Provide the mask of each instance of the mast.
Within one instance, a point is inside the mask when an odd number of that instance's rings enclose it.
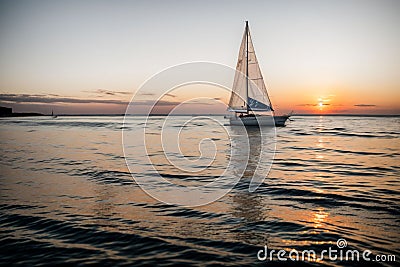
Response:
[[[248,26],[248,21],[246,21],[246,26],[245,30],[246,34],[246,100],[246,106],[247,114],[249,113],[248,98],[248,66],[249,65],[248,58]]]

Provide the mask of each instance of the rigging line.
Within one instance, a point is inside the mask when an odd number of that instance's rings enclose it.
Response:
[[[248,78],[249,72],[248,68],[249,60],[248,56],[249,50],[248,52],[249,45],[248,40],[249,42],[249,36],[248,21],[246,21],[246,54],[246,101],[245,103],[247,111],[248,111]]]

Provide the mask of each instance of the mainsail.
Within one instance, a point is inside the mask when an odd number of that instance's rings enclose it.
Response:
[[[239,52],[238,62],[236,68],[237,71],[235,75],[231,98],[229,104],[229,110],[237,112],[262,111],[273,111],[273,110],[263,78],[255,53],[247,21],[246,22],[246,26]]]

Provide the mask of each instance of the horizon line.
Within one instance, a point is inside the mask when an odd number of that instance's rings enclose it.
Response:
[[[225,116],[230,114],[223,113],[221,114],[205,113],[179,114],[132,114],[114,113],[116,114],[108,113],[100,113],[98,114],[55,114],[58,116],[153,116],[199,116],[203,115],[212,116]],[[366,114],[336,113],[301,113],[297,114],[292,114],[291,117],[312,116],[331,116],[362,117],[400,117],[400,114]],[[50,114],[46,114],[31,112],[15,112],[10,116],[6,116],[0,117],[1,118],[20,117],[25,115],[27,117],[32,117],[36,116],[38,117],[49,116],[53,116]]]

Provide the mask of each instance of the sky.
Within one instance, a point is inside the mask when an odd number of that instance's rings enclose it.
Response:
[[[358,114],[400,114],[400,15],[400,1],[371,0],[235,1],[111,1],[13,0],[0,2],[0,106],[13,107],[15,112],[39,112],[49,114],[53,110],[59,114],[122,114],[134,94],[146,80],[168,67],[187,62],[201,61],[214,62],[235,68],[245,21],[249,21],[256,54],[267,85],[270,97],[277,113],[335,113]],[[165,106],[173,107],[183,101],[205,95],[226,104],[230,93],[191,86],[162,100]],[[226,108],[223,104],[213,105],[205,103],[192,103],[182,112],[195,113],[222,113]],[[154,93],[149,90],[148,97]]]

